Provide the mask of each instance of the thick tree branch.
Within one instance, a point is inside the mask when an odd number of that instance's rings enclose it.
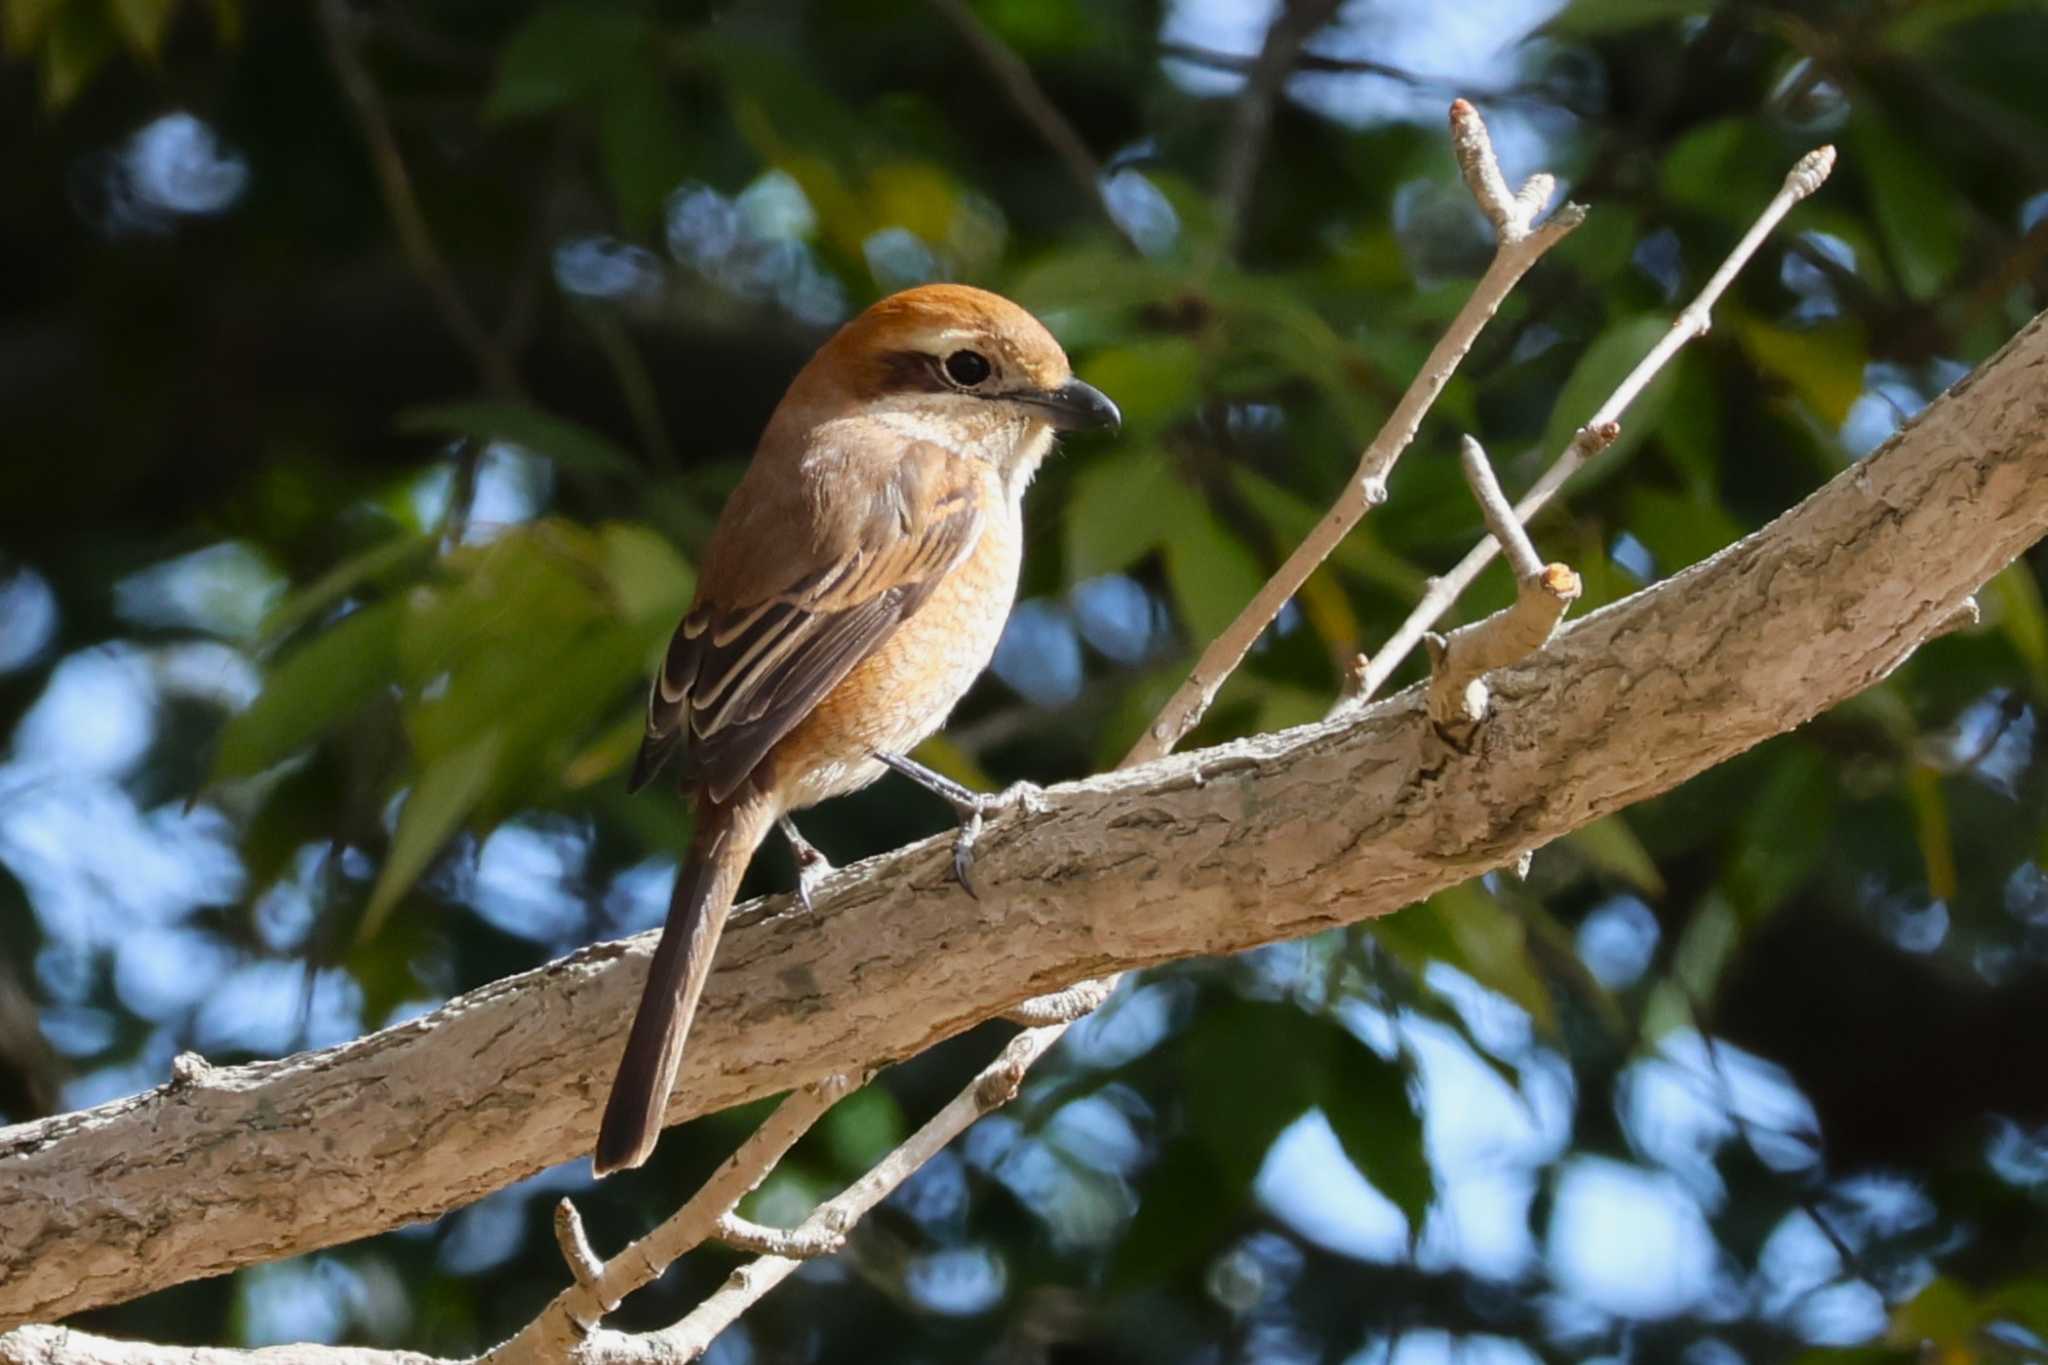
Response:
[[[1644,592],[1580,620],[1537,655],[1490,675],[1493,708],[1462,751],[1438,736],[1413,689],[1355,715],[1047,790],[1042,806],[996,823],[979,859],[985,898],[970,901],[949,878],[950,838],[934,839],[846,870],[812,915],[787,915],[784,899],[752,906],[729,931],[669,1113],[678,1120],[910,1054],[1041,993],[1113,970],[1251,946],[1391,912],[1679,782],[1871,685],[1952,621],[1969,594],[2048,530],[2048,314],[1893,438],[1763,531]],[[604,945],[458,998],[431,1015],[324,1052],[215,1070],[94,1109],[0,1130],[0,1325],[53,1318],[243,1265],[347,1241],[444,1212],[585,1150],[606,1077],[594,1059],[616,1055],[654,936]],[[0,1361],[26,1350],[18,1334],[0,1338]]]
[[[445,1365],[439,1358],[416,1352],[302,1343],[257,1349],[169,1346],[116,1339],[56,1326],[30,1325],[0,1335],[0,1365]]]

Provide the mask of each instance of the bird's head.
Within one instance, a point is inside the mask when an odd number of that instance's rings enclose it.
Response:
[[[1074,377],[1066,354],[1044,325],[1019,305],[987,291],[952,283],[913,288],[880,300],[845,325],[822,349],[793,383],[785,406],[799,405],[811,419],[849,414],[880,418],[917,439],[930,439],[997,464],[1007,474],[1028,474],[1046,452],[1053,432],[1118,427],[1118,407],[1101,391]]]

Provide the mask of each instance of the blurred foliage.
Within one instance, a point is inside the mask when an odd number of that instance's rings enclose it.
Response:
[[[1041,313],[1129,418],[1118,444],[1078,443],[1033,490],[1024,596],[992,672],[925,757],[976,782],[1062,779],[1114,762],[1190,662],[1327,506],[1489,253],[1441,130],[1452,93],[1481,102],[1514,178],[1550,167],[1594,213],[1511,297],[1396,473],[1391,500],[1309,581],[1190,743],[1313,719],[1424,587],[1480,534],[1453,452],[1469,429],[1524,488],[1738,238],[1798,154],[1824,140],[1844,151],[1834,182],[1795,214],[1536,537],[1586,576],[1590,611],[1753,531],[1876,444],[2048,302],[2048,10],[2027,0],[1507,0],[1343,6],[1282,88],[1241,225],[1211,192],[1272,6],[1200,0],[973,0],[971,14],[1018,57],[1100,167],[1063,162],[941,3],[241,4],[233,0],[3,0],[0,276],[0,723],[0,1118],[17,1120],[158,1084],[182,1048],[227,1062],[334,1043],[581,944],[656,923],[687,818],[673,799],[622,797],[647,673],[692,586],[691,563],[783,384],[832,325],[880,294],[934,276],[989,284]],[[987,1121],[718,1344],[716,1360],[2036,1360],[2048,1355],[2048,1085],[2031,1061],[2048,1026],[2048,788],[2038,756],[2048,643],[2036,555],[1981,594],[1986,617],[1816,723],[1543,851],[1526,883],[1491,876],[1373,925],[1138,977]],[[641,1231],[732,1148],[760,1106],[672,1132],[649,1169],[593,1188],[578,1162],[426,1226],[87,1315],[82,1325],[166,1341],[349,1340],[468,1354],[510,1333],[563,1282],[546,1207],[573,1190],[605,1248]],[[791,1222],[931,1112],[996,1046],[994,1025],[895,1068],[837,1112],[748,1203],[753,1217]],[[889,789],[816,811],[805,830],[843,860],[940,828],[943,812]],[[671,1322],[731,1268],[713,1249],[625,1305],[621,1326]],[[1469,619],[1509,599],[1497,567],[1458,608]],[[781,852],[762,857],[751,890],[788,886]]]

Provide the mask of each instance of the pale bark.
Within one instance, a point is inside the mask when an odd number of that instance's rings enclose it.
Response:
[[[175,1346],[133,1342],[46,1325],[28,1325],[0,1336],[0,1365],[445,1365],[438,1358],[409,1351],[303,1343],[253,1349]]]
[[[1037,994],[1116,969],[1244,948],[1390,912],[1675,784],[1869,686],[1952,621],[1967,595],[2048,530],[2048,320],[2039,319],[1892,442],[1760,532],[1684,573],[1578,622],[1535,657],[1490,677],[1493,710],[1461,750],[1437,734],[1412,689],[1354,717],[1252,739],[1053,789],[1038,806],[993,826],[978,859],[979,903],[949,880],[949,839],[932,840],[848,870],[808,916],[756,907],[728,932],[669,1114],[675,1120],[915,1052]],[[360,1237],[446,1211],[587,1148],[653,935],[605,945],[465,995],[430,1016],[318,1054],[188,1076],[144,1095],[0,1133],[0,1325],[60,1316],[178,1282]],[[51,1338],[0,1337],[0,1358],[47,1359]]]

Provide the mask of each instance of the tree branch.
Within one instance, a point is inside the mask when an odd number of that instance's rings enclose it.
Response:
[[[1215,197],[1220,228],[1209,266],[1234,255],[1281,88],[1304,43],[1329,20],[1340,0],[1282,0],[1235,104],[1219,167]]]
[[[1109,208],[1105,199],[1102,168],[1071,122],[1065,117],[1037,81],[1027,64],[962,0],[930,0],[934,8],[951,23],[1017,109],[1031,123],[1090,201],[1101,209],[1121,238],[1136,251],[1139,246]]]
[[[1446,636],[1426,635],[1433,666],[1426,707],[1438,728],[1462,736],[1485,717],[1489,700],[1481,676],[1524,658],[1547,643],[1583,589],[1578,575],[1564,564],[1544,565],[1504,497],[1481,445],[1468,435],[1461,441],[1461,467],[1484,520],[1505,551],[1517,582],[1517,599],[1511,606]]]
[[[1807,154],[1791,169],[1777,193],[1693,301],[1675,318],[1671,328],[1633,369],[1514,508],[1516,520],[1526,524],[1576,471],[1619,436],[1619,418],[1676,353],[1688,342],[1710,330],[1712,307],[1766,238],[1794,205],[1814,192],[1827,179],[1836,158],[1833,146],[1824,146]],[[1354,709],[1374,696],[1432,625],[1450,607],[1490,561],[1499,544],[1491,536],[1474,547],[1452,571],[1436,579],[1402,625],[1369,661],[1361,687],[1338,708]]]
[[[784,914],[786,899],[751,906],[728,931],[669,1115],[678,1120],[916,1052],[1040,993],[1111,971],[1255,946],[1394,911],[1677,783],[1873,684],[1954,619],[1969,594],[2048,530],[2048,314],[1873,453],[1755,536],[1571,626],[1540,653],[1490,675],[1493,705],[1465,748],[1449,746],[1425,717],[1418,689],[1352,715],[1047,790],[1035,808],[998,821],[979,858],[985,899],[970,903],[949,878],[950,838],[936,838],[845,870],[811,915]],[[239,1266],[336,1244],[441,1213],[584,1151],[605,1084],[592,1059],[616,1054],[654,936],[601,946],[460,997],[430,1015],[323,1052],[242,1067],[187,1070],[191,1079],[85,1111],[0,1130],[0,1325],[53,1318]],[[65,1333],[0,1336],[0,1358],[60,1365]]]
[[[429,230],[380,94],[364,63],[358,46],[357,23],[345,0],[319,0],[315,7],[337,78],[361,125],[384,202],[407,262],[427,290],[445,325],[472,357],[488,389],[505,398],[516,395],[520,388],[512,361],[463,298]]]
[[[601,1265],[596,1262],[572,1205],[565,1199],[558,1207],[555,1227],[574,1283],[555,1297],[526,1327],[483,1357],[481,1365],[542,1365],[588,1350],[598,1322],[629,1293],[656,1280],[677,1258],[705,1242],[741,1231],[729,1211],[770,1173],[785,1154],[835,1103],[863,1083],[840,1074],[800,1089],[785,1099],[674,1215]]]
[[[1486,216],[1497,225],[1497,249],[1492,262],[1362,457],[1343,495],[1227,628],[1204,651],[1189,676],[1123,760],[1123,766],[1146,762],[1171,751],[1205,714],[1220,689],[1265,628],[1370,508],[1386,500],[1386,477],[1416,434],[1423,418],[1504,298],[1547,249],[1583,221],[1585,209],[1567,203],[1539,227],[1532,222],[1554,187],[1549,175],[1533,176],[1518,194],[1509,194],[1479,115],[1470,103],[1458,99],[1450,108],[1453,150]]]

